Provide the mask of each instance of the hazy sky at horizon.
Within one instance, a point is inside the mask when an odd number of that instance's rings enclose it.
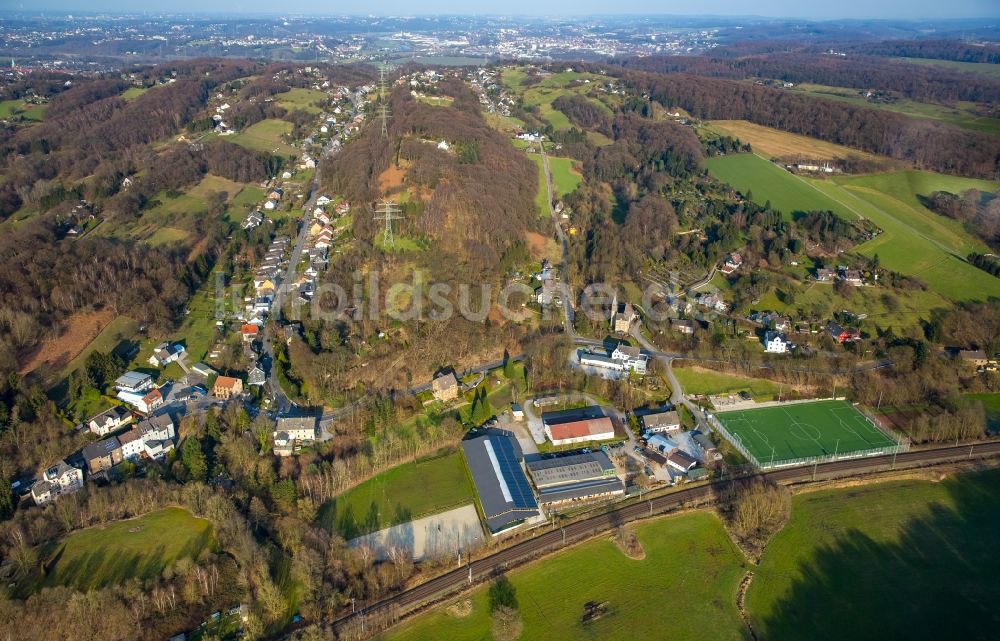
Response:
[[[835,2],[803,2],[799,0],[699,0],[695,2],[627,0],[612,2],[605,0],[469,0],[459,3],[442,0],[371,0],[359,2],[320,0],[298,0],[291,4],[265,0],[237,0],[233,2],[207,3],[202,0],[154,0],[138,3],[128,0],[40,0],[36,1],[2,0],[2,8],[12,10],[92,13],[101,11],[131,13],[168,11],[172,12],[281,14],[283,9],[295,14],[325,15],[426,15],[431,14],[528,15],[575,16],[601,14],[635,14],[757,16],[822,19],[869,18],[905,20],[993,17],[1000,17],[1000,0],[952,0],[948,2],[933,2],[929,0],[839,0]]]

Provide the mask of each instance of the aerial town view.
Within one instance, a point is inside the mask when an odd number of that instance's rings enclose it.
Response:
[[[419,641],[991,639],[1000,638],[1000,5],[991,0],[803,5],[786,0],[752,3],[475,2],[459,8],[433,0],[359,5],[161,2],[42,0],[0,6],[0,641]]]

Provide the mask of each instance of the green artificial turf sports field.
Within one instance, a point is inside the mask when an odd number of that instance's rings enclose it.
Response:
[[[896,440],[874,425],[847,401],[831,400],[717,413],[716,417],[731,435],[737,446],[742,445],[756,461],[758,467],[770,467],[800,459],[831,456],[845,457],[874,451],[889,451],[898,444]]]

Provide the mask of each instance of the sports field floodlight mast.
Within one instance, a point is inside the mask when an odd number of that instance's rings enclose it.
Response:
[[[394,248],[394,241],[392,229],[392,220],[402,220],[401,210],[395,202],[387,200],[382,200],[375,211],[374,219],[384,223],[383,240],[383,248]]]

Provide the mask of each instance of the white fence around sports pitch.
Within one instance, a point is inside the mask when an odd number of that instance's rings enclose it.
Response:
[[[740,439],[729,432],[725,427],[714,415],[710,415],[708,419],[712,426],[749,461],[759,469],[763,470],[819,464],[842,460],[854,459],[901,453],[909,450],[910,444],[908,440],[889,433],[892,438],[896,439],[897,444],[863,450],[817,456],[788,459],[773,459],[760,461],[745,447]],[[887,431],[865,413],[863,414],[868,420],[883,433]]]

